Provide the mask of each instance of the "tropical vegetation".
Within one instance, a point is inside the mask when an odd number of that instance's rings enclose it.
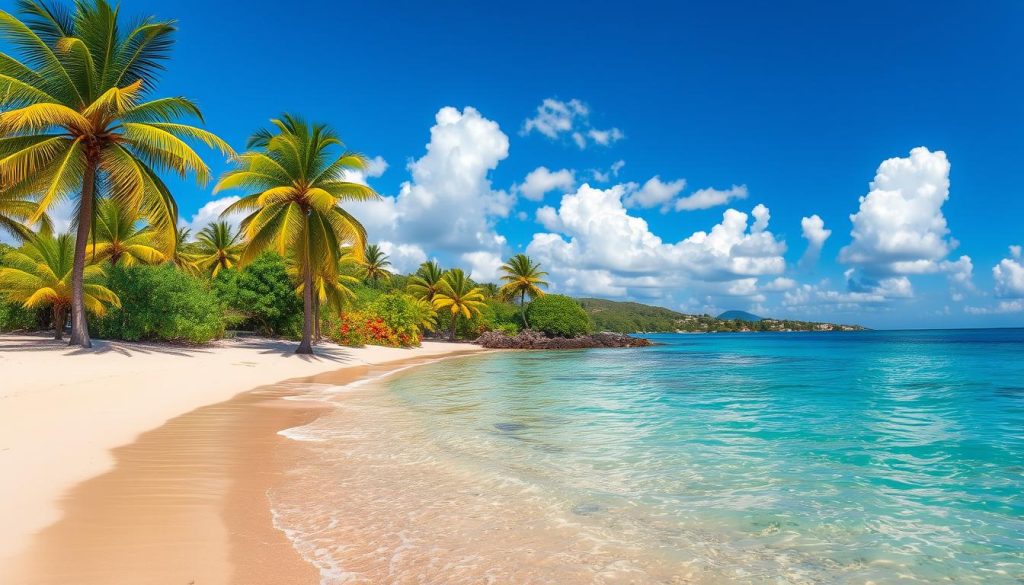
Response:
[[[299,340],[297,353],[309,353],[324,337],[340,343],[414,346],[428,336],[473,339],[488,330],[514,336],[536,320],[548,334],[571,335],[583,329],[551,323],[546,278],[539,264],[521,253],[512,257],[500,268],[500,282],[478,282],[459,267],[443,268],[435,259],[423,263],[410,275],[397,270],[381,244],[371,242],[350,204],[380,197],[359,179],[367,166],[365,156],[347,149],[333,128],[286,112],[252,135],[240,153],[205,128],[199,106],[184,97],[156,95],[159,73],[167,66],[175,29],[173,22],[154,18],[129,19],[107,0],[80,0],[68,5],[21,0],[17,17],[0,10],[0,39],[14,54],[0,53],[0,235],[16,247],[0,244],[0,331],[52,328],[59,340],[70,325],[71,345],[91,346],[90,330],[102,338],[202,343],[225,335],[246,332]],[[201,145],[227,157],[230,164],[212,190],[239,194],[217,221],[190,229],[180,220],[174,195],[164,179],[169,175],[206,185],[213,173],[194,148]],[[53,218],[69,207],[75,210],[70,220]]]

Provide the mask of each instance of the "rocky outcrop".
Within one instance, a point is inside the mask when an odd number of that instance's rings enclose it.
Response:
[[[602,332],[573,338],[553,337],[548,337],[542,333],[526,329],[513,337],[499,332],[486,332],[477,339],[476,343],[486,348],[499,349],[570,349],[644,347],[652,345],[650,340],[622,334]]]

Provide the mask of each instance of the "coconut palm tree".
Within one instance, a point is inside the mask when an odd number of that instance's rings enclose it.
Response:
[[[383,252],[377,244],[371,244],[366,247],[362,263],[365,278],[376,285],[381,280],[387,280],[392,275],[388,268],[391,264],[388,255]]]
[[[224,221],[209,224],[199,232],[194,250],[194,261],[201,271],[209,273],[211,278],[215,278],[222,269],[230,269],[237,265],[244,247],[240,231],[235,230],[230,224]]]
[[[153,231],[147,226],[141,226],[138,217],[131,213],[129,208],[109,199],[102,199],[98,201],[92,236],[88,250],[90,263],[99,263],[109,259],[111,265],[158,264],[164,262],[166,258],[160,250],[166,248],[157,239]]]
[[[321,330],[321,318],[320,307],[325,304],[332,310],[340,314],[344,309],[345,305],[356,298],[356,294],[350,287],[362,281],[352,274],[358,270],[358,264],[353,258],[351,250],[345,249],[337,270],[333,271],[322,268],[314,274],[313,283],[313,304],[314,326],[313,337],[317,343],[322,339]],[[287,273],[293,281],[299,283],[297,291],[301,296],[304,292],[304,285],[302,281],[301,268],[295,261],[289,261],[287,267]]]
[[[452,269],[447,272],[441,282],[441,286],[433,298],[433,306],[440,312],[447,310],[451,316],[449,341],[455,341],[457,319],[461,315],[468,319],[479,314],[485,302],[482,290],[474,285],[461,269]]]
[[[260,130],[249,140],[248,151],[236,158],[236,166],[222,177],[214,192],[243,187],[249,194],[230,206],[222,213],[248,212],[241,225],[246,242],[239,264],[244,266],[265,250],[272,249],[287,258],[290,254],[299,268],[304,306],[304,322],[302,339],[296,353],[312,353],[314,281],[318,275],[332,277],[336,275],[346,244],[356,251],[360,262],[366,245],[365,229],[341,204],[347,202],[377,199],[379,195],[369,187],[346,180],[347,173],[365,168],[365,157],[351,152],[332,154],[334,147],[344,146],[336,134],[326,125],[308,123],[298,117],[287,114],[272,121],[272,130]]]
[[[51,307],[56,340],[61,340],[69,309],[72,302],[72,281],[75,252],[74,239],[68,234],[54,236],[47,234],[39,234],[31,237],[19,250],[8,253],[4,258],[4,266],[0,267],[0,286],[9,300],[21,303],[27,309]],[[105,304],[120,305],[119,299],[114,293],[101,284],[104,276],[102,268],[94,264],[85,267],[83,274],[83,304],[87,311],[102,316],[106,310]]]
[[[422,263],[415,274],[411,277],[407,287],[407,291],[416,298],[431,302],[441,283],[444,273],[436,261],[431,260]]]
[[[36,0],[22,0],[18,3],[22,20],[0,10],[0,38],[17,52],[17,56],[0,53],[0,178],[0,183],[15,197],[32,196],[38,204],[28,223],[36,223],[57,203],[68,198],[76,199],[76,232],[72,281],[72,345],[91,346],[86,320],[84,295],[86,250],[100,186],[113,199],[147,221],[172,253],[178,209],[170,192],[157,173],[170,172],[205,183],[211,172],[188,142],[200,142],[229,155],[231,148],[214,134],[178,121],[185,117],[202,118],[196,105],[181,97],[151,99],[149,95],[173,45],[174,23],[150,18],[139,19],[126,26],[117,8],[104,0],[78,0],[71,11]]]
[[[529,329],[524,302],[527,297],[534,298],[545,294],[541,287],[545,287],[549,284],[542,279],[548,274],[540,270],[540,264],[535,262],[528,256],[524,254],[516,254],[500,267],[502,274],[501,279],[505,284],[500,288],[500,293],[506,300],[513,300],[518,296],[521,313],[521,317],[525,326]]]

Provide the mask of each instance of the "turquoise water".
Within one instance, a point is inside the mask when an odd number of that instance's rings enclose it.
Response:
[[[496,582],[537,582],[936,583],[1023,583],[1024,566],[1024,330],[969,331],[688,335],[653,335],[661,345],[647,349],[501,353],[436,363],[387,378],[383,395],[356,400],[344,419],[321,421],[320,462],[332,452],[359,470],[360,452],[353,428],[371,424],[381,435],[358,435],[379,442],[387,435],[398,448],[382,462],[379,451],[358,476],[385,477],[396,465],[406,470],[386,479],[395,491],[361,501],[361,507],[406,513],[404,544],[410,548],[451,540],[437,555],[454,554],[499,568],[499,551],[541,563],[546,550],[579,534],[591,543],[521,578],[498,572]],[[336,481],[341,494],[382,489],[339,470],[318,479],[319,485]],[[453,498],[454,502],[425,521],[422,498]],[[487,548],[485,526],[500,524],[508,544]],[[393,519],[364,525],[367,534],[403,523]],[[549,567],[573,566],[564,579],[545,579]],[[449,536],[436,526],[463,521]],[[535,534],[523,544],[514,534],[526,530]],[[472,530],[478,544],[457,544]],[[393,555],[390,576],[401,582]],[[459,486],[480,481],[474,490]]]

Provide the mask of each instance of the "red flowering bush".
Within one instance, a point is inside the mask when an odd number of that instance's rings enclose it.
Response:
[[[411,322],[404,305],[395,302],[385,296],[386,302],[377,302],[360,311],[349,311],[339,315],[338,324],[330,334],[333,340],[340,344],[351,346],[376,345],[395,347],[419,346],[420,342],[419,329]]]

